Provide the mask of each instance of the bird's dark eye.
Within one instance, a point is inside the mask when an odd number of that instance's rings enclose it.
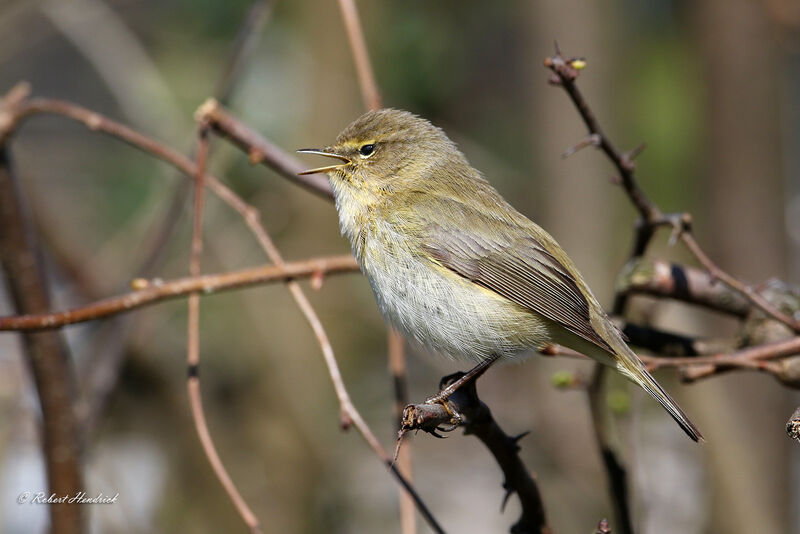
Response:
[[[373,144],[366,144],[362,146],[361,146],[359,150],[359,152],[362,156],[367,157],[371,155],[374,151],[375,149],[375,145]]]

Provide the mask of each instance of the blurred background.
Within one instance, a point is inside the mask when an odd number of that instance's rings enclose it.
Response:
[[[752,284],[774,277],[800,282],[800,10],[797,0],[619,0],[607,2],[543,0],[535,2],[359,2],[361,18],[384,105],[410,109],[444,128],[477,167],[517,208],[547,228],[570,254],[603,304],[610,307],[615,278],[628,254],[635,214],[620,189],[609,184],[614,170],[600,153],[587,149],[564,161],[559,154],[585,136],[584,127],[564,92],[548,85],[543,62],[558,41],[565,55],[585,56],[588,63],[578,82],[609,135],[623,149],[649,144],[638,160],[641,185],[664,211],[692,211],[698,239],[722,268]],[[275,285],[204,297],[201,302],[202,389],[207,416],[222,459],[268,533],[400,532],[396,485],[357,433],[339,431],[336,399],[313,335],[283,285]],[[251,0],[0,0],[0,94],[26,79],[38,96],[68,99],[117,119],[188,154],[193,143],[193,112],[216,88]],[[185,395],[186,301],[172,301],[136,311],[128,316],[65,329],[80,382],[96,407],[86,448],[87,493],[120,494],[118,504],[88,506],[92,532],[242,532],[246,531],[200,451]],[[621,381],[611,381],[618,444],[628,465],[639,532],[800,533],[800,448],[785,437],[784,423],[800,399],[767,375],[733,372],[685,387],[666,370],[656,375],[702,429],[708,441],[699,447],[688,440],[655,403]],[[176,212],[169,207],[186,194],[187,179],[126,145],[62,119],[42,116],[27,123],[11,144],[21,182],[43,242],[58,310],[125,291],[134,276],[175,278],[187,273],[191,220],[189,205]],[[335,1],[278,1],[227,102],[233,113],[286,150],[326,144],[363,110],[356,74]],[[558,391],[551,385],[552,374],[565,369],[586,376],[591,367],[573,360],[532,358],[523,365],[496,367],[478,383],[481,396],[508,434],[532,431],[521,443],[524,461],[537,476],[554,532],[587,532],[612,513],[583,390]],[[500,514],[502,474],[478,441],[455,431],[444,441],[420,434],[409,439],[416,487],[448,532],[506,532],[519,515],[516,496]],[[387,448],[394,446],[393,391],[386,358],[386,330],[364,277],[350,274],[328,278],[311,297],[330,336],[353,399]],[[18,493],[46,489],[37,428],[38,403],[16,333],[0,333],[0,533],[43,532],[48,524],[45,506],[18,506]],[[349,252],[331,204],[284,181],[218,139],[212,143],[211,168],[257,209],[288,260]],[[237,215],[210,195],[206,203],[204,272],[218,272],[267,262]],[[633,310],[662,328],[697,336],[731,335],[736,324],[679,304],[640,299]],[[410,398],[419,401],[436,390],[440,376],[465,367],[412,347],[408,356]],[[690,262],[679,246],[669,248],[666,234],[655,239],[650,256]],[[178,213],[161,248],[152,245],[167,213]],[[0,314],[12,314],[8,295],[0,292]]]

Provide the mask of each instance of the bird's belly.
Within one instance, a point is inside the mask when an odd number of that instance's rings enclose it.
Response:
[[[386,318],[409,338],[445,355],[481,360],[492,354],[508,357],[516,355],[527,349],[544,345],[550,342],[550,329],[546,321],[524,308],[428,260],[404,251],[398,245],[388,245],[378,249],[368,246],[361,265],[374,291],[379,307]]]

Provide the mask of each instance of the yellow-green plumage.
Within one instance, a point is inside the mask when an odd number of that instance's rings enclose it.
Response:
[[[622,372],[658,400],[694,441],[701,437],[700,433],[665,391],[655,382],[602,309],[570,259],[551,236],[508,204],[469,163],[443,131],[408,112],[389,109],[366,113],[345,129],[330,148],[307,151],[337,158],[343,163],[326,167],[334,192],[342,231],[350,241],[357,260],[369,280],[383,315],[406,335],[439,352],[480,361],[494,355],[507,358],[554,343],[570,347]]]

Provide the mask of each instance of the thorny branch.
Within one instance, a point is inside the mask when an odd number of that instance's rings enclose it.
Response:
[[[618,290],[613,309],[614,315],[623,315],[628,295],[640,291],[683,300],[730,313],[735,310],[740,317],[746,312],[742,305],[723,291],[714,289],[714,282],[719,280],[765,314],[785,325],[796,333],[800,333],[800,321],[784,313],[752,288],[723,271],[711,261],[696,241],[691,231],[691,216],[687,214],[664,214],[647,196],[636,181],[634,157],[642,150],[643,145],[627,153],[620,152],[603,131],[596,117],[576,85],[579,72],[587,63],[579,58],[564,59],[556,43],[556,56],[545,59],[544,65],[552,71],[551,83],[564,89],[577,109],[589,132],[587,138],[564,154],[568,155],[585,146],[595,146],[601,149],[616,167],[621,185],[640,216],[636,229],[631,257],[632,263],[643,256],[657,229],[662,226],[671,226],[673,230],[671,242],[679,238],[707,272],[707,277],[692,271],[670,269],[670,276],[653,276],[637,288],[633,277]],[[798,353],[796,338],[787,342],[747,349],[737,354],[712,356],[708,361],[698,358],[671,359],[655,357],[643,358],[651,368],[672,365],[689,365],[702,371],[694,378],[711,375],[734,366],[756,369],[773,373],[785,382],[779,375],[783,365],[760,361],[766,353],[770,359]],[[627,485],[624,466],[612,449],[605,433],[602,415],[596,413],[602,405],[602,371],[597,370],[589,388],[589,401],[593,411],[593,421],[596,435],[608,476],[610,492],[622,534],[632,534],[632,525],[627,500]]]
[[[520,499],[522,510],[520,518],[511,529],[512,534],[546,534],[550,533],[541,496],[534,478],[527,469],[519,456],[519,441],[527,432],[513,437],[506,434],[495,421],[488,406],[478,399],[475,382],[471,381],[451,395],[444,404],[436,403],[411,404],[404,409],[400,439],[403,433],[415,430],[422,430],[437,436],[439,432],[452,430],[461,425],[467,434],[471,434],[478,438],[490,451],[499,465],[505,477],[503,486],[506,491],[502,507],[513,493],[517,493]],[[440,385],[441,390],[465,373],[457,373],[443,378]]]
[[[576,84],[579,71],[586,63],[581,59],[565,59],[559,53],[545,60],[544,65],[555,74],[551,81],[565,90],[578,110],[591,135],[598,139],[597,145],[613,163],[618,171],[621,185],[641,216],[639,233],[645,236],[637,239],[636,256],[642,255],[656,228],[665,225],[673,226],[679,238],[687,248],[711,275],[713,279],[718,279],[737,291],[768,315],[800,334],[800,321],[783,313],[768,302],[751,287],[736,279],[722,270],[712,262],[695,240],[691,231],[691,218],[683,214],[677,217],[664,215],[639,186],[635,178],[635,166],[632,153],[621,153],[605,134]]]

